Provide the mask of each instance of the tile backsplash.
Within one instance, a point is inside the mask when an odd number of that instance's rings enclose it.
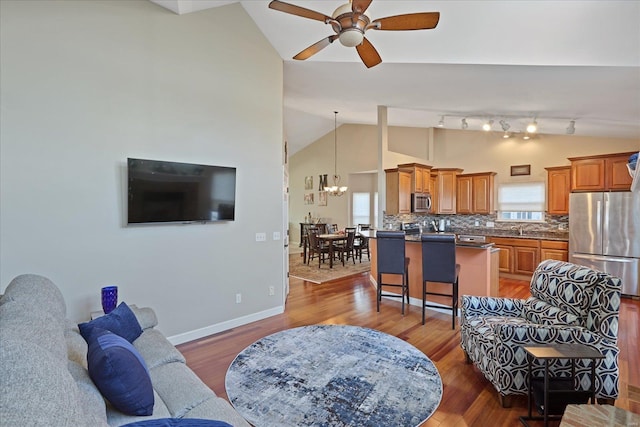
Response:
[[[402,222],[419,222],[428,227],[432,220],[439,224],[440,220],[444,220],[448,230],[457,231],[463,230],[472,232],[474,229],[479,230],[512,230],[512,227],[518,227],[522,226],[525,232],[547,232],[568,231],[569,223],[569,215],[546,215],[544,222],[520,222],[496,221],[497,214],[487,215],[436,215],[404,214],[400,215],[385,215],[384,220],[384,229],[400,229]],[[493,227],[488,227],[487,223],[493,223]]]

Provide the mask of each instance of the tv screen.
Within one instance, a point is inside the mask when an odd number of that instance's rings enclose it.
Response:
[[[196,222],[233,221],[235,217],[235,200],[236,168],[228,167],[128,158],[128,224],[179,222],[187,223]]]

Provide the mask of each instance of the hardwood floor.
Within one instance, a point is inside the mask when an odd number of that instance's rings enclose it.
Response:
[[[519,426],[518,417],[526,414],[527,401],[525,396],[515,398],[511,409],[501,407],[494,388],[473,365],[466,365],[460,344],[459,325],[452,331],[450,314],[443,314],[428,310],[426,325],[421,325],[421,307],[411,306],[403,317],[400,312],[400,302],[383,300],[380,311],[376,312],[375,292],[366,273],[346,279],[319,285],[296,279],[290,280],[290,294],[288,298],[285,313],[179,346],[179,350],[185,355],[188,364],[204,382],[220,396],[227,397],[224,386],[225,375],[228,367],[238,353],[257,339],[284,329],[313,324],[348,324],[377,329],[405,340],[424,352],[437,366],[444,384],[444,392],[440,406],[431,418],[421,425],[424,427],[501,426]],[[620,396],[614,405],[640,413],[638,392],[640,385],[640,329],[640,301],[623,298],[622,302],[619,333]],[[500,296],[524,298],[529,296],[528,282],[509,279],[500,279]]]

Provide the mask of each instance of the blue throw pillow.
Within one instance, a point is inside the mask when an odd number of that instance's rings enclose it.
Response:
[[[145,420],[122,425],[121,427],[234,427],[231,425],[222,421],[191,418],[163,418],[161,419]]]
[[[141,356],[133,346],[123,338],[106,330],[96,328],[89,337],[87,358],[89,375],[104,397],[118,410],[128,415],[148,416],[152,414],[154,403],[154,394],[150,377],[145,363]]]
[[[110,331],[124,338],[131,343],[141,335],[142,329],[135,315],[131,310],[126,303],[123,302],[110,313],[85,323],[78,324],[80,332],[84,339],[88,342],[94,328],[98,328]]]

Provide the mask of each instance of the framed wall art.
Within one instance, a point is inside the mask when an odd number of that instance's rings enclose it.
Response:
[[[516,166],[511,166],[510,172],[511,176],[519,176],[530,175],[530,165],[514,165]]]
[[[320,191],[318,197],[318,206],[327,206],[327,192],[325,191]]]
[[[313,188],[313,176],[306,176],[305,179],[305,190],[312,190]]]
[[[304,204],[306,205],[310,205],[314,204],[314,193],[306,193],[304,196]]]

